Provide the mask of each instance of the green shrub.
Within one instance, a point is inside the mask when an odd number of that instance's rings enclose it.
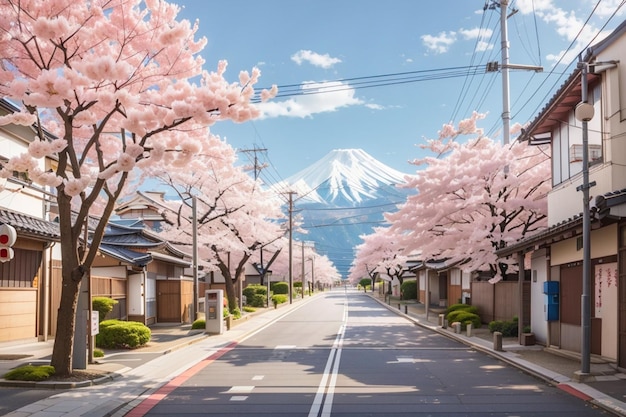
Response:
[[[447,315],[452,312],[460,310],[467,311],[471,313],[478,314],[478,308],[475,306],[470,305],[466,304],[453,304],[446,309],[446,315]]]
[[[266,294],[254,294],[251,296],[246,298],[246,303],[248,306],[255,307],[264,307],[266,302],[267,296]]]
[[[266,296],[267,294],[267,287],[263,285],[257,284],[251,284],[246,287],[242,292],[244,296],[245,296],[247,300],[247,304],[250,304],[251,300],[256,296],[254,295],[259,295]]]
[[[415,280],[411,280],[407,281],[404,281],[401,285],[401,289],[402,299],[405,300],[416,300],[417,298],[417,281]]]
[[[4,378],[8,380],[31,381],[39,381],[46,380],[55,373],[55,367],[48,365],[42,365],[38,366],[34,365],[26,365],[13,369],[5,374]]]
[[[245,312],[251,313],[256,311],[256,308],[251,306],[244,306],[243,309]]]
[[[205,329],[206,327],[206,323],[205,319],[196,319],[192,324],[191,328],[192,330],[201,329]]]
[[[143,324],[138,322],[114,320],[104,320],[100,325],[99,333],[96,337],[96,346],[103,348],[115,349],[124,348],[136,348],[144,345],[149,342],[151,335],[151,330]]]
[[[301,281],[297,281],[293,283],[293,287],[299,289],[301,289],[303,285]]]
[[[104,357],[104,353],[101,349],[97,349],[97,348],[93,350],[93,356],[96,358],[100,358]]]
[[[283,294],[274,294],[272,297],[272,301],[275,307],[276,305],[287,302],[288,298],[287,295]]]
[[[502,333],[502,330],[504,326],[504,321],[492,321],[488,324],[488,328],[491,333],[498,332]]]
[[[472,323],[473,328],[480,328],[482,323],[480,318],[477,314],[462,310],[457,310],[449,313],[447,317],[448,323],[460,322],[462,329],[466,329],[467,324]]]
[[[518,320],[516,316],[512,320],[506,321],[493,321],[489,323],[488,328],[491,333],[498,332],[502,333],[503,337],[512,337],[517,336],[518,332]]]
[[[271,287],[274,294],[289,294],[289,287],[288,283],[284,282],[274,282],[276,283],[272,283]]]
[[[371,278],[364,278],[359,281],[359,287],[365,289],[363,290],[367,290],[370,287],[372,282]]]
[[[241,314],[242,314],[239,308],[235,308],[231,313],[232,314],[234,319],[238,319],[241,318]]]
[[[118,304],[118,301],[111,298],[105,297],[94,297],[92,300],[92,309],[99,312],[99,323],[105,320],[107,314],[111,312],[116,304]]]

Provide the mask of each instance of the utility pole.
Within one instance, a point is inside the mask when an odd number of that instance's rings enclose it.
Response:
[[[485,7],[493,10],[500,7],[501,39],[501,66],[497,62],[488,62],[486,72],[497,72],[501,67],[502,81],[502,99],[503,145],[508,145],[510,141],[510,122],[511,118],[510,111],[510,94],[509,69],[518,69],[539,72],[543,72],[543,67],[537,66],[510,64],[509,59],[509,45],[508,38],[507,19],[519,11],[515,8],[510,15],[507,15],[507,7],[510,0],[501,0],[499,1],[493,0],[490,5],[485,5]]]
[[[242,149],[238,151],[246,154],[253,153],[254,155],[253,163],[254,177],[255,181],[257,180],[261,170],[266,167],[266,164],[260,165],[258,160],[257,153],[260,152],[267,152],[267,148],[258,148],[254,147],[253,149]]]
[[[502,79],[502,101],[503,145],[508,147],[510,140],[510,94],[509,69],[531,70],[537,72],[543,71],[543,67],[539,66],[519,65],[509,63],[509,45],[508,36],[507,19],[517,13],[518,9],[513,9],[511,14],[507,14],[507,8],[510,0],[492,0],[490,5],[485,4],[485,8],[493,9],[500,8],[501,44],[501,59],[502,63],[501,67]],[[518,293],[519,301],[518,316],[520,320],[520,324],[518,327],[518,339],[521,344],[521,342],[524,324],[523,320],[524,316],[523,299],[523,262],[518,262],[519,266],[518,283]],[[491,62],[487,64],[487,72],[493,72],[498,71],[499,67],[497,62]],[[504,175],[507,176],[509,168],[508,165],[504,167]]]
[[[315,269],[314,262],[315,259],[313,255],[310,259],[311,261],[311,285],[310,296],[312,296],[315,291],[315,282],[314,267]]]
[[[305,257],[304,245],[305,247],[304,241],[301,241],[301,253],[302,263],[301,267],[302,283],[302,297],[304,300],[305,294],[306,283],[305,274],[305,260],[304,255]]]
[[[293,225],[293,195],[298,194],[293,191],[289,191],[285,193],[288,195],[289,209],[289,220],[288,231],[289,249],[288,253],[289,261],[289,269],[288,273],[289,287],[288,295],[289,293],[289,303],[291,304],[293,300],[292,294],[293,278],[292,268],[293,262],[293,235],[292,231]]]

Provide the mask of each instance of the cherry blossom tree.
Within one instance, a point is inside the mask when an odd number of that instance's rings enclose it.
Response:
[[[76,310],[80,286],[95,258],[108,220],[132,173],[148,166],[158,164],[169,165],[172,170],[183,169],[192,161],[208,137],[208,127],[220,120],[245,121],[259,115],[258,111],[251,103],[260,71],[240,72],[238,83],[230,83],[224,78],[227,62],[220,62],[214,72],[203,71],[204,59],[199,55],[207,39],[194,40],[198,27],[185,20],[176,21],[179,7],[162,0],[97,0],[78,2],[71,0],[4,0],[0,5],[0,94],[16,103],[21,103],[23,110],[0,120],[2,124],[13,123],[36,126],[37,131],[27,154],[11,159],[3,168],[1,174],[7,177],[13,171],[26,172],[34,182],[54,189],[57,196],[62,258],[62,289],[56,334],[51,363],[59,375],[71,374]],[[49,171],[39,170],[33,160],[51,156],[59,162]],[[89,242],[84,240],[87,218],[99,216],[88,236]],[[46,142],[43,128],[56,135],[57,139]],[[262,100],[271,97],[275,90],[261,92]]]
[[[313,277],[316,287],[323,286],[329,286],[341,279],[341,275],[330,259],[327,256],[318,254],[314,248],[305,246],[304,262],[305,262],[305,280],[311,279],[311,267],[313,270]],[[290,265],[288,251],[283,249],[277,258],[272,268],[272,273],[274,277],[278,276],[286,280],[288,279]],[[301,281],[302,261],[302,257],[301,250],[297,250],[301,243],[294,240],[293,245],[291,265],[292,271],[292,279],[295,283]],[[288,240],[286,239],[285,245],[288,245]],[[306,263],[311,262],[309,267]]]
[[[173,170],[149,168],[144,171],[146,175],[156,178],[180,197],[170,204],[172,210],[161,213],[168,224],[160,234],[167,240],[191,248],[194,236],[193,217],[197,222],[196,236],[199,257],[221,273],[225,280],[225,286],[229,309],[232,313],[237,307],[236,285],[242,281],[246,266],[261,248],[270,253],[282,250],[284,230],[280,223],[283,217],[280,198],[271,191],[263,188],[261,183],[251,178],[242,167],[236,166],[236,152],[229,144],[211,135],[195,158],[188,162],[184,170]],[[194,217],[194,203],[196,212]]]
[[[357,283],[361,278],[366,277],[372,278],[372,283],[379,275],[385,275],[392,280],[395,278],[401,285],[406,271],[406,264],[408,260],[407,251],[402,241],[390,227],[376,227],[372,234],[361,236],[363,243],[357,246],[356,251],[356,255],[350,272],[349,279],[351,283]],[[371,286],[373,291],[374,285]]]
[[[331,260],[325,255],[314,254],[312,258],[314,267],[314,283],[316,287],[329,287],[338,282],[342,279],[341,275]]]
[[[445,259],[460,263],[459,267],[466,271],[489,271],[493,283],[502,278],[501,264],[495,254],[496,250],[531,233],[546,227],[547,204],[546,195],[550,188],[549,156],[545,147],[533,147],[517,142],[504,146],[483,136],[475,122],[482,116],[475,114],[472,118],[460,124],[458,129],[446,124],[437,140],[430,141],[427,146],[438,156],[414,161],[415,165],[426,165],[406,185],[417,190],[397,212],[385,215],[392,224],[392,229],[400,236],[402,245],[409,251],[420,251],[422,260]],[[469,134],[473,137],[463,143],[456,141],[460,136]]]

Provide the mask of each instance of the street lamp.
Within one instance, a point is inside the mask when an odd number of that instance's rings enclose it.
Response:
[[[582,185],[577,187],[576,189],[583,192],[583,228],[582,232],[583,244],[583,283],[581,301],[581,374],[590,374],[591,318],[590,291],[591,284],[590,269],[591,264],[590,260],[590,237],[591,227],[590,223],[589,190],[595,183],[589,183],[588,150],[588,122],[594,117],[594,108],[592,104],[588,103],[588,89],[587,80],[588,68],[587,63],[580,62],[581,72],[581,102],[575,107],[575,115],[576,119],[582,122],[582,172],[583,180]]]

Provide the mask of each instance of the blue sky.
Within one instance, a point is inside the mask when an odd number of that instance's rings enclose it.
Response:
[[[199,35],[209,39],[203,54],[208,71],[214,69],[219,59],[228,61],[227,79],[237,82],[239,71],[259,67],[262,73],[258,87],[279,86],[279,97],[263,107],[263,118],[238,125],[223,121],[211,129],[238,149],[264,148],[268,151],[257,155],[260,161],[270,165],[262,171],[262,179],[271,183],[287,178],[337,148],[361,148],[386,165],[406,173],[414,173],[417,169],[407,162],[424,155],[418,145],[428,138],[435,138],[444,123],[466,119],[474,110],[489,114],[480,125],[490,137],[501,140],[502,86],[500,72],[485,73],[486,62],[501,61],[500,10],[487,8],[494,1],[472,0],[428,1],[424,0],[230,0],[226,1],[178,0],[183,9],[179,17],[199,22]],[[509,0],[509,13],[518,10],[508,20],[511,64],[543,66],[544,72],[510,71],[510,82],[512,123],[526,124],[534,117],[574,68],[577,55],[591,43],[595,43],[623,21],[626,12],[623,0]],[[318,94],[300,94],[324,89],[328,92]],[[384,85],[371,88],[371,82]]]

